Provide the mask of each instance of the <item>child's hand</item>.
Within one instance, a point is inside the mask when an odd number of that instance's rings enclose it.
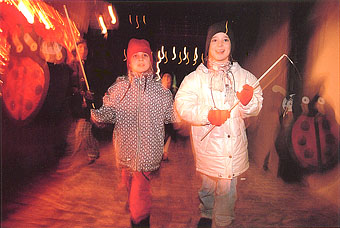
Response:
[[[211,124],[218,126],[222,125],[229,117],[230,119],[230,111],[228,110],[210,110],[208,114],[208,119]]]
[[[252,98],[253,94],[253,92],[254,88],[247,84],[246,83],[243,87],[242,91],[240,92],[241,93],[237,92],[237,96],[239,100],[244,106],[248,104]]]

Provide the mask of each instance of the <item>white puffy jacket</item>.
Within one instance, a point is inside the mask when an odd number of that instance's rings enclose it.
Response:
[[[240,102],[231,112],[231,116],[222,126],[217,126],[201,141],[202,138],[212,125],[208,122],[208,111],[214,107],[213,98],[217,108],[221,110],[228,110],[233,106],[224,101],[225,97],[224,93],[216,90],[211,91],[209,84],[211,76],[205,66],[201,64],[191,73],[184,78],[176,95],[175,100],[176,111],[181,118],[191,124],[191,135],[196,157],[196,170],[211,177],[232,179],[247,170],[249,166],[247,145],[248,146],[245,124],[243,119],[250,116],[255,116],[261,111],[263,99],[260,86],[254,89],[254,94],[250,102],[244,107]],[[242,68],[237,62],[233,62],[231,69],[234,76],[235,84],[235,90],[240,92],[244,84],[254,85],[257,80],[255,76],[248,71]],[[235,95],[234,104],[238,101]]]

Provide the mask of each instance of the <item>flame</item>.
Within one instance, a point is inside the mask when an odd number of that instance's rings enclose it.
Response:
[[[46,19],[46,15],[45,17],[41,11],[40,11],[38,12],[39,18],[44,24],[46,29],[50,29],[51,28],[50,23],[49,24],[47,17]]]
[[[158,60],[156,64],[156,68],[157,68],[156,74],[159,80],[160,76],[160,70],[159,65],[163,58],[164,58],[164,53],[162,58],[161,56],[161,49],[160,51],[159,49],[158,53],[157,57],[158,55]]]
[[[197,51],[197,47],[195,47],[194,56],[194,60],[193,58],[194,63],[193,66],[196,65],[198,57]]]
[[[173,56],[172,60],[175,60],[176,58],[176,53],[175,49],[176,49],[174,45],[173,48]]]
[[[112,20],[111,21],[112,24],[116,24],[117,22],[117,20],[115,14],[114,14],[112,5],[109,5],[108,8],[108,10]]]
[[[162,56],[161,58],[162,60],[165,56],[164,50],[164,46],[161,47],[161,52]]]
[[[98,19],[99,19],[99,22],[102,29],[102,33],[101,31],[102,34],[107,34],[107,29],[105,23],[103,19],[103,17],[101,14]]]
[[[186,55],[187,60],[186,65],[188,65],[190,61],[189,58],[189,52],[187,52]]]
[[[126,49],[124,49],[124,55],[125,59],[124,57],[123,61],[127,61]]]
[[[166,61],[164,63],[165,65],[168,61],[167,54],[167,51],[165,51],[165,57]]]
[[[138,29],[139,28],[138,15],[136,15],[136,22],[137,24],[136,29]]]
[[[177,63],[179,64],[183,63],[182,62],[181,52],[179,52],[179,56],[180,62]]]
[[[184,62],[187,58],[187,53],[186,49],[188,48],[184,47],[183,51],[184,55],[184,58],[182,59]]]
[[[33,10],[30,6],[30,3],[24,0],[21,0],[18,4],[17,6],[18,10],[22,13],[30,24],[33,24],[34,22],[34,8]]]

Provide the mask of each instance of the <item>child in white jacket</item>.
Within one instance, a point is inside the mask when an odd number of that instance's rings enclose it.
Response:
[[[175,107],[179,116],[185,121],[191,124],[191,134],[196,160],[196,169],[202,176],[202,185],[199,192],[201,217],[197,227],[211,227],[212,223],[217,227],[225,227],[230,224],[234,218],[234,210],[236,198],[236,191],[237,177],[249,168],[246,130],[244,122],[244,118],[257,115],[262,107],[263,98],[260,86],[254,85],[258,79],[248,71],[242,68],[238,63],[233,61],[231,54],[234,46],[233,33],[228,27],[228,22],[225,21],[209,26],[206,43],[205,63],[198,66],[196,70],[185,77],[180,86],[175,98]],[[216,127],[204,138],[205,134],[212,126]],[[239,101],[235,108],[230,108]]]

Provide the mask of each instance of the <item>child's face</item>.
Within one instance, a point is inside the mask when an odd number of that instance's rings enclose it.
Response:
[[[132,71],[137,73],[141,73],[145,72],[149,70],[151,66],[151,63],[150,58],[148,54],[143,52],[138,52],[134,54],[133,54],[130,60],[129,66]]]
[[[82,60],[86,59],[87,57],[88,51],[87,44],[85,43],[80,43],[78,46],[78,48],[79,54]]]
[[[210,42],[209,51],[209,58],[216,62],[223,63],[229,61],[229,57],[231,50],[231,43],[229,38],[228,35],[222,32],[215,34],[212,38]]]
[[[162,85],[166,88],[170,89],[171,85],[171,76],[168,74],[164,74],[162,78]]]

